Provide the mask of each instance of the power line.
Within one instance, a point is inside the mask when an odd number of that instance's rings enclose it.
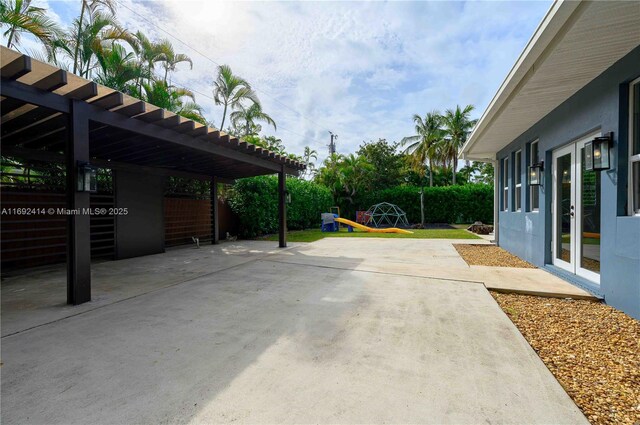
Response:
[[[218,62],[212,59],[197,49],[193,47],[179,38],[174,34],[164,29],[154,22],[133,9],[122,3],[122,0],[115,0],[119,5],[125,8],[150,24],[169,36],[176,40],[186,47],[190,49],[209,61],[218,66],[222,66]],[[318,127],[323,127],[301,113],[295,110],[268,93],[259,89],[253,89],[257,92],[260,92],[273,100],[285,108],[289,110]]]

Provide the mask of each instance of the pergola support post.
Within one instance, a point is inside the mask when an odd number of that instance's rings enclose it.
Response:
[[[287,247],[286,235],[287,231],[286,210],[286,175],[284,167],[282,165],[281,170],[278,174],[278,182],[279,194],[278,198],[279,226],[279,247],[283,248]]]
[[[77,191],[77,183],[78,163],[88,163],[90,159],[89,150],[89,121],[85,103],[73,100],[70,105],[68,133],[66,152],[66,185],[67,207],[70,212],[67,216],[67,300],[68,304],[77,305],[91,300],[91,252],[90,229],[90,216],[87,212],[90,207],[90,193]]]
[[[211,243],[215,245],[219,243],[219,232],[218,209],[218,178],[214,176],[211,178],[210,187],[210,201],[211,223]]]

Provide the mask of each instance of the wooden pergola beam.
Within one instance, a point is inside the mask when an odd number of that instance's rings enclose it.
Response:
[[[33,87],[46,91],[50,92],[56,90],[61,87],[67,85],[67,75],[66,71],[60,69],[32,84]]]
[[[10,79],[14,80],[19,78],[28,73],[32,70],[31,62],[31,58],[25,55],[21,55],[12,61],[8,63],[3,65],[0,69],[0,74],[3,79]]]
[[[120,92],[113,92],[93,101],[90,103],[92,106],[96,106],[105,109],[109,110],[123,105],[124,101],[124,95]]]

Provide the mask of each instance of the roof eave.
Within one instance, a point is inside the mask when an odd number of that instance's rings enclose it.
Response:
[[[504,104],[508,102],[516,90],[533,70],[533,66],[538,58],[544,53],[581,3],[577,1],[556,0],[551,6],[499,88],[482,115],[467,141],[461,149],[460,157],[466,154],[468,158],[479,155],[469,155],[469,151],[478,141]],[[511,141],[504,141],[505,146]]]

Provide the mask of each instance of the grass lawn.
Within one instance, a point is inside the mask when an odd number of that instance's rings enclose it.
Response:
[[[479,237],[462,229],[415,229],[413,234],[374,233],[359,231],[354,229],[354,232],[348,232],[345,227],[338,232],[323,232],[319,229],[312,229],[300,231],[289,231],[287,235],[287,240],[291,242],[312,242],[327,237],[367,237],[390,238],[408,238],[431,239],[480,239]],[[278,234],[266,236],[265,240],[278,241]]]

